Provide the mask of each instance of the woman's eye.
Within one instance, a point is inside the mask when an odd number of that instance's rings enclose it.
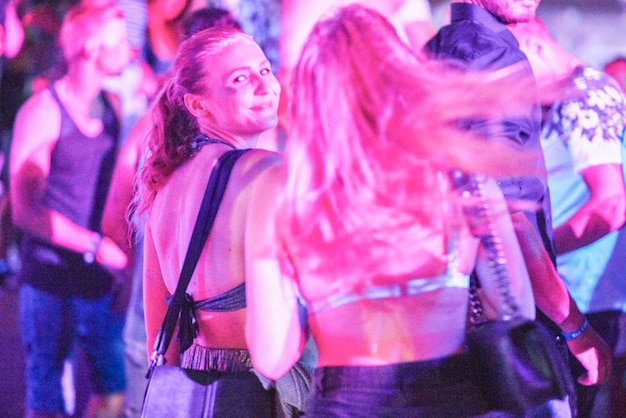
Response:
[[[237,76],[234,80],[236,82],[242,82],[246,80],[246,76],[242,75]]]
[[[271,71],[271,70],[267,68],[263,69],[260,72],[261,75],[266,75],[272,72]]]

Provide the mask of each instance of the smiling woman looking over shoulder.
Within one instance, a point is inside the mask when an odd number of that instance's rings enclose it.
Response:
[[[148,138],[146,161],[140,172],[141,186],[138,211],[146,213],[145,236],[144,292],[147,338],[147,348],[151,350],[167,309],[166,298],[174,292],[208,180],[217,159],[228,150],[254,148],[261,133],[274,127],[277,122],[277,109],[280,87],[270,68],[270,64],[258,45],[241,31],[229,29],[207,29],[184,41],[175,58],[170,79],[166,82],[153,110],[155,126]],[[279,154],[255,148],[242,156],[234,167],[212,229],[186,292],[193,298],[198,331],[192,345],[179,357],[179,341],[173,340],[166,355],[167,364],[181,364],[184,368],[230,372],[248,372],[251,366],[244,335],[245,310],[244,271],[244,232],[248,213],[252,208],[250,190],[260,172],[278,162]],[[241,399],[237,406],[242,414],[265,402],[258,397],[270,396],[256,379],[248,388],[241,388]],[[211,299],[232,290],[227,302],[233,309],[226,309]]]

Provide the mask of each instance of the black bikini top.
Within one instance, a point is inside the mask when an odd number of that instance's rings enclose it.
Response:
[[[245,283],[241,283],[241,284],[221,294],[199,301],[193,301],[191,295],[187,294],[188,301],[191,303],[189,307],[195,310],[201,310],[207,312],[229,312],[239,310],[246,307],[245,288]]]

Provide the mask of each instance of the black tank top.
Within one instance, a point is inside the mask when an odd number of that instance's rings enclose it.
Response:
[[[50,168],[44,198],[44,204],[46,208],[57,211],[78,225],[99,232],[105,203],[117,154],[117,144],[120,131],[119,121],[109,102],[102,96],[104,107],[102,122],[103,131],[95,137],[89,137],[81,133],[60,100],[53,86],[49,86],[49,91],[58,104],[61,114],[61,123],[59,137],[51,153]],[[22,241],[22,257],[23,263],[21,275],[24,281],[42,290],[61,295],[77,294],[98,297],[110,290],[112,281],[111,275],[97,265],[87,265],[83,262],[82,254],[58,247],[43,241],[25,232]]]
[[[61,110],[61,125],[59,138],[51,154],[51,163],[44,200],[45,206],[66,216],[73,222],[81,226],[95,231],[99,231],[116,155],[120,127],[116,116],[108,102],[104,97],[103,128],[102,132],[94,137],[89,137],[80,132],[60,101],[54,88],[50,87],[50,92],[58,103]]]

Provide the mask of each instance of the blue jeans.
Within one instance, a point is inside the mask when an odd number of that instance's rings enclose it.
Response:
[[[85,355],[94,392],[99,395],[105,395],[124,392],[125,386],[123,358],[124,345],[122,340],[123,316],[111,311],[111,295],[94,300],[77,297],[61,297],[41,291],[28,285],[22,285],[20,289],[20,328],[26,354],[26,404],[32,410],[50,413],[61,413],[65,411],[61,386],[61,378],[65,359],[72,358],[72,350],[77,343]]]
[[[472,383],[469,361],[464,354],[445,358],[383,366],[353,366],[325,367],[315,370],[313,389],[305,410],[306,417],[370,417],[374,418],[387,417],[463,417],[482,414],[488,411],[486,403],[480,393],[480,389]]]
[[[135,242],[135,262],[132,279],[132,285],[130,299],[126,315],[123,336],[125,344],[125,364],[127,387],[125,395],[124,418],[139,418],[141,414],[141,409],[147,383],[148,361],[146,345],[146,336],[143,303],[143,287],[142,283],[143,263],[143,238],[138,237]]]

